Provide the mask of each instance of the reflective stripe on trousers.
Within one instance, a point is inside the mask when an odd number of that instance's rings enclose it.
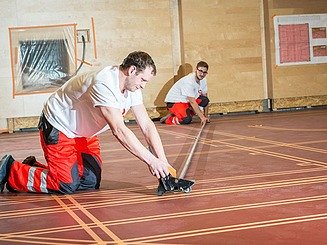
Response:
[[[32,192],[36,192],[35,188],[34,187],[35,182],[36,178],[35,174],[36,170],[36,167],[32,167],[29,169],[28,176],[28,180],[27,187],[28,191]],[[48,171],[44,169],[40,172],[39,181],[39,185],[37,186],[39,190],[43,193],[48,193],[46,180]]]

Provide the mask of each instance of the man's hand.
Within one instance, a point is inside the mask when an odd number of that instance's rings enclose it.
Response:
[[[156,160],[152,162],[148,165],[150,171],[152,175],[156,176],[158,179],[163,178],[169,175],[170,172],[169,171],[168,166],[171,166],[168,163],[161,160],[157,158],[156,159]]]
[[[201,124],[203,124],[210,121],[210,120],[207,116],[206,118],[203,114],[200,116]]]

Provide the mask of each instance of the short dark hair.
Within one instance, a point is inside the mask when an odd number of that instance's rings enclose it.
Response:
[[[152,69],[152,74],[155,75],[156,75],[157,72],[155,64],[153,60],[149,54],[145,52],[141,51],[135,51],[131,53],[125,58],[120,66],[121,69],[126,69],[132,66],[135,66],[137,70],[137,72],[140,72],[144,70],[148,67],[151,67]]]
[[[201,61],[197,63],[196,68],[203,67],[207,68],[207,71],[209,69],[209,65],[204,61]]]

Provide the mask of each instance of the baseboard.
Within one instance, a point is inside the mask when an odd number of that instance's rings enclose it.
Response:
[[[7,119],[8,131],[9,133],[13,133],[13,132],[26,129],[26,130],[37,129],[38,124],[39,120],[39,116],[35,116],[31,117],[21,117],[9,118]]]
[[[275,110],[295,109],[298,108],[307,108],[321,106],[326,106],[327,104],[327,95],[320,95],[322,96],[317,96],[297,97],[283,98],[273,99],[272,102],[272,109]]]

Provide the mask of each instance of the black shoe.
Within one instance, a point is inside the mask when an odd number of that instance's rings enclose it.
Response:
[[[30,156],[26,158],[25,158],[22,163],[25,164],[26,164],[30,166],[36,166],[36,158],[34,156]]]
[[[8,181],[6,184],[6,186],[7,190],[12,193],[18,193],[18,191],[17,191],[9,185]]]
[[[8,180],[9,176],[9,172],[12,165],[14,161],[13,157],[10,155],[6,155],[1,159],[0,164],[0,192],[2,193],[4,189],[4,187]]]

